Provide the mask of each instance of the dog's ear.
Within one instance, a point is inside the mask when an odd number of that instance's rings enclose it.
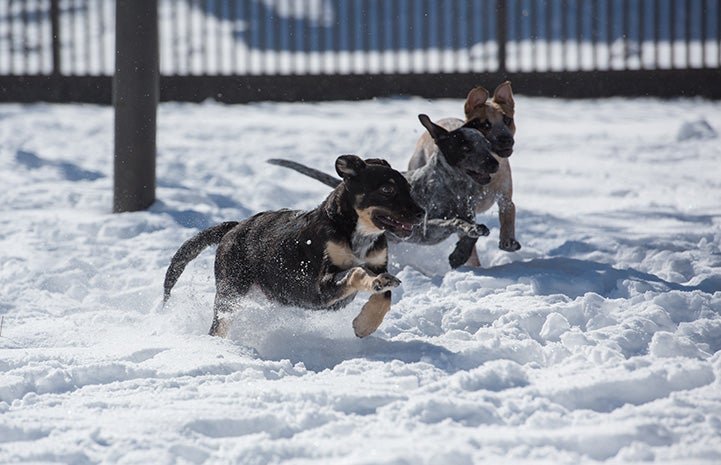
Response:
[[[493,101],[499,105],[503,111],[507,116],[513,117],[515,104],[514,101],[510,81],[506,81],[498,86],[495,90],[493,97]]]
[[[418,117],[421,123],[428,131],[434,140],[436,140],[447,135],[448,131],[442,127],[432,122],[428,116],[424,114],[420,114]]]
[[[375,158],[367,158],[369,159],[365,159],[365,163],[368,164],[380,165],[385,166],[389,168],[391,168],[391,167],[390,163],[383,159]]]
[[[465,123],[463,126],[465,128],[475,129],[476,130],[481,131],[481,122],[479,118],[473,118]]]
[[[359,157],[355,155],[344,155],[339,157],[336,161],[335,167],[338,174],[341,178],[346,179],[356,176],[366,167],[366,163]]]
[[[474,108],[481,106],[485,104],[489,97],[489,91],[482,87],[480,86],[471,89],[468,94],[464,106],[464,112],[468,118],[470,116]]]

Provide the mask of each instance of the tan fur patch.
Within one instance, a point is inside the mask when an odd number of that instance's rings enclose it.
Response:
[[[364,306],[359,314],[353,321],[353,326],[356,336],[361,337],[365,337],[373,333],[380,325],[391,306],[390,293],[373,294]]]
[[[347,269],[357,264],[357,260],[349,246],[346,244],[330,241],[326,245],[325,253],[329,260],[336,266],[342,269]]]
[[[365,235],[374,235],[379,234],[383,232],[383,230],[379,228],[373,223],[372,218],[373,214],[376,209],[375,207],[370,207],[362,210],[356,209],[356,212],[359,218],[358,220],[357,229],[358,232]]]

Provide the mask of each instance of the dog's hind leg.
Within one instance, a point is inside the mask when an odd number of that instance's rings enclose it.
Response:
[[[209,333],[212,336],[226,337],[228,333],[230,324],[229,318],[233,311],[232,304],[236,299],[230,299],[226,296],[222,296],[218,293],[216,293],[214,308],[214,314]]]
[[[226,337],[230,326],[230,317],[235,310],[240,300],[250,290],[250,282],[242,278],[237,280],[230,280],[216,281],[216,294],[214,304],[214,313],[212,322],[209,333],[212,336]]]
[[[215,304],[213,307],[213,322],[210,326],[209,334],[212,336],[227,337],[230,324],[228,320],[233,310],[230,307],[230,302],[229,302],[223,298],[220,298],[216,293],[215,298]]]
[[[242,232],[236,232],[235,237],[231,237],[226,241],[221,242],[216,253],[215,268],[216,296],[215,296],[213,320],[209,333],[210,335],[223,337],[227,336],[230,322],[229,318],[241,297],[248,293],[253,282],[253,269],[248,264],[245,250],[242,246]]]
[[[380,325],[391,306],[391,291],[386,291],[382,293],[372,295],[362,309],[358,316],[354,319],[352,324],[354,329],[355,335],[360,338],[365,337],[373,333]]]

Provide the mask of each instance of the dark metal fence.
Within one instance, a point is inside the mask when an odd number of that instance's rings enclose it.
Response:
[[[481,83],[491,86],[510,77],[518,93],[575,97],[614,95],[700,95],[721,99],[721,4],[716,0],[173,0],[159,0],[161,100],[199,100],[210,97],[225,101],[361,98],[394,94],[410,94],[431,97],[462,97],[471,86]],[[88,101],[110,103],[111,76],[114,68],[114,0],[0,0],[0,101]]]

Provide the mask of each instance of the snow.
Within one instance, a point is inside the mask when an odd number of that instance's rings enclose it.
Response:
[[[213,294],[212,249],[205,252],[185,270],[166,309],[161,308],[163,275],[170,258],[183,241],[205,227],[266,209],[315,207],[329,190],[321,184],[263,161],[273,157],[287,157],[330,172],[336,156],[346,153],[386,157],[395,167],[404,168],[422,129],[415,116],[425,112],[434,119],[461,115],[463,100],[391,99],[350,103],[162,104],[159,111],[157,202],[149,211],[112,215],[112,108],[76,105],[0,105],[0,316],[0,463],[476,464],[721,463],[721,142],[721,103],[698,100],[623,99],[568,101],[517,96],[517,147],[512,159],[520,252],[499,251],[497,210],[478,216],[492,231],[477,244],[483,268],[448,270],[445,261],[453,241],[433,247],[394,247],[392,268],[403,283],[394,293],[392,309],[374,336],[357,340],[350,325],[364,298],[337,312],[312,312],[275,305],[251,295],[236,314],[228,340],[208,336]]]

